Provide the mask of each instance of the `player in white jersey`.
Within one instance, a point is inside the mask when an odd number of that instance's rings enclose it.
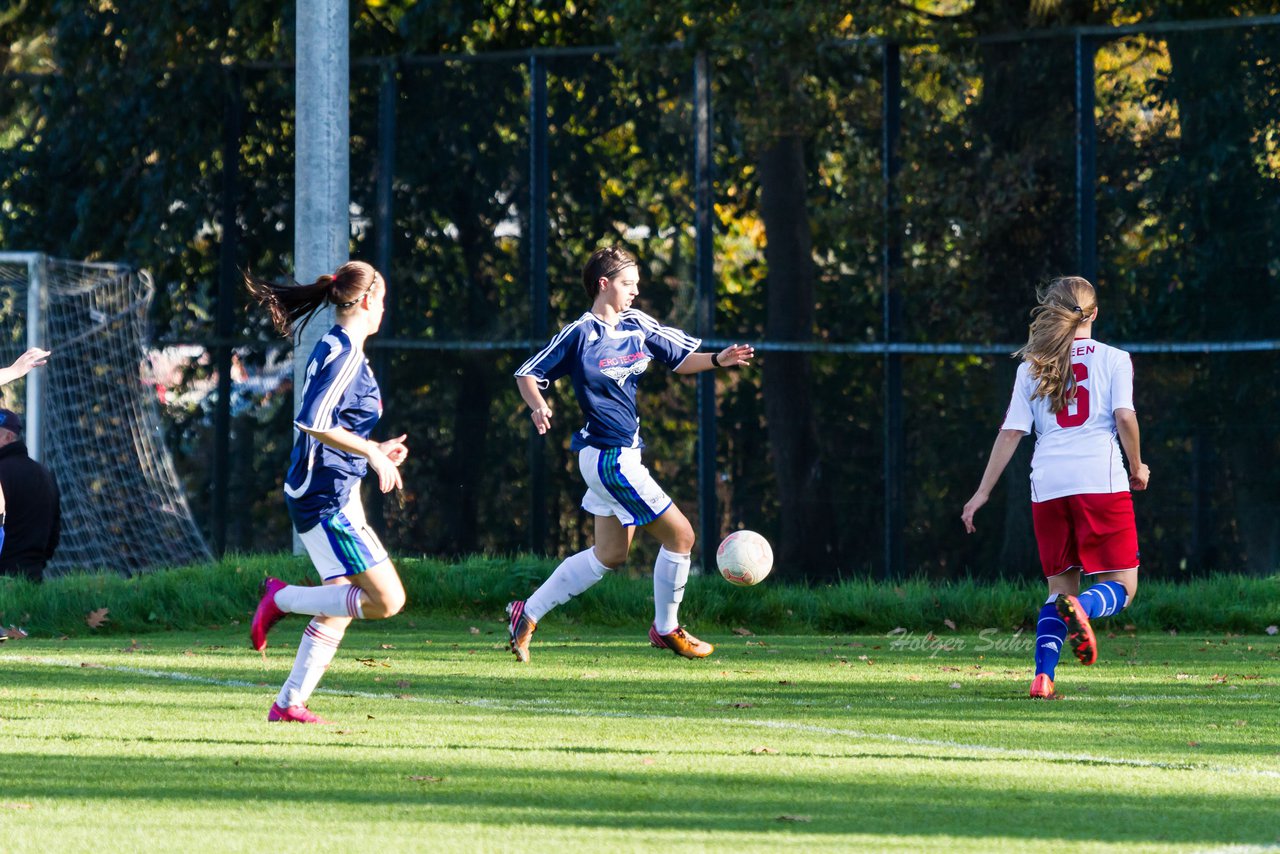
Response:
[[[643,528],[661,543],[653,574],[655,617],[648,634],[651,644],[690,659],[709,656],[714,647],[687,633],[677,620],[689,571],[695,534],[688,520],[651,476],[641,460],[641,442],[635,398],[637,381],[655,359],[680,375],[747,365],[755,352],[749,345],[733,345],[713,354],[695,352],[702,342],[631,307],[638,293],[639,273],[636,259],[618,246],[596,250],[583,269],[583,287],[592,309],[567,326],[516,371],[517,383],[539,435],[548,432],[553,414],[540,391],[561,376],[570,377],[586,423],[573,434],[571,448],[578,453],[580,470],[587,487],[581,506],[595,516],[595,545],[564,560],[531,597],[508,604],[510,647],[519,662],[529,661],[529,642],[538,622],[553,608],[580,594],[626,560],[636,528]]]
[[[975,512],[985,504],[1023,436],[1036,431],[1031,480],[1033,523],[1049,596],[1038,619],[1035,659],[1036,671],[1030,691],[1031,698],[1053,698],[1056,667],[1064,641],[1069,640],[1077,658],[1086,666],[1096,661],[1097,647],[1090,620],[1115,614],[1132,601],[1138,586],[1139,552],[1130,490],[1145,490],[1150,472],[1141,459],[1139,428],[1133,401],[1133,370],[1130,354],[1092,339],[1092,327],[1098,313],[1094,287],[1082,277],[1056,278],[1040,291],[1027,344],[1014,355],[1021,357],[1010,404],[978,489],[963,509],[962,522],[971,534]],[[1080,594],[1081,574],[1090,576],[1091,588]]]
[[[266,578],[250,629],[252,647],[265,650],[267,631],[289,612],[314,616],[304,631],[291,673],[268,714],[268,721],[323,723],[305,704],[334,657],[348,625],[354,619],[382,619],[398,613],[406,603],[403,585],[385,550],[365,521],[359,491],[361,479],[371,468],[383,493],[403,486],[398,468],[407,456],[404,435],[381,443],[368,439],[382,412],[380,391],[362,349],[366,338],[377,331],[382,321],[386,282],[371,265],[352,261],[308,285],[281,286],[245,275],[251,295],[271,311],[275,327],[287,337],[329,303],[336,307],[337,323],[317,342],[308,359],[301,406],[294,422],[297,432],[284,490],[290,517],[323,582],[319,587],[289,585],[278,579]]]

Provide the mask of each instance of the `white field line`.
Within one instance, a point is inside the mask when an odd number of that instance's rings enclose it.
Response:
[[[1124,766],[1138,768],[1183,771],[1207,771],[1238,774],[1280,779],[1280,771],[1191,762],[1163,762],[1085,753],[1071,753],[1013,748],[850,729],[765,720],[722,718],[711,721],[737,727],[755,727],[771,730],[837,736],[874,742],[945,748],[957,751],[988,755],[995,759],[1025,759]],[[585,718],[608,718],[692,723],[691,719],[675,715],[658,715],[579,709],[553,705],[548,701],[499,701],[483,699],[461,700],[396,694],[320,688],[315,693],[337,696],[506,711],[527,711]],[[0,663],[9,661],[42,666],[109,671],[163,680],[202,684],[219,687],[263,689],[262,684],[243,680],[220,679],[176,671],[164,671],[124,666],[88,665],[63,659],[20,656],[0,656]]]

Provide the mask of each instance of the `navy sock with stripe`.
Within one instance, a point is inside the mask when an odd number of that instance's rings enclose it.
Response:
[[[1115,581],[1108,581],[1094,585],[1079,595],[1078,599],[1087,616],[1091,619],[1110,616],[1122,610],[1127,603],[1127,591],[1123,584]]]
[[[1035,670],[1037,674],[1044,673],[1053,681],[1067,633],[1067,626],[1057,614],[1056,606],[1051,601],[1042,607],[1038,621],[1035,654]]]

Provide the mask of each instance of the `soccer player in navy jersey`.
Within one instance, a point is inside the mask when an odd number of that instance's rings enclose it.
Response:
[[[1049,595],[1038,617],[1034,677],[1028,695],[1035,699],[1053,699],[1055,674],[1064,642],[1069,642],[1077,659],[1086,666],[1096,662],[1097,646],[1091,620],[1115,615],[1133,601],[1138,585],[1139,553],[1131,491],[1146,490],[1151,472],[1141,456],[1139,427],[1133,400],[1133,368],[1129,353],[1093,339],[1092,332],[1098,309],[1094,287],[1081,277],[1059,277],[1040,290],[1027,342],[1014,356],[1022,357],[1008,409],[977,491],[964,506],[961,519],[968,533],[974,533],[974,516],[986,502],[1022,438],[1034,429],[1036,438],[1031,477],[1033,526]],[[1080,594],[1081,574],[1090,578],[1091,586]],[[1120,452],[1121,446],[1128,461],[1127,472]]]
[[[635,395],[638,380],[654,359],[681,375],[749,364],[754,352],[750,345],[733,345],[715,354],[696,352],[702,341],[658,322],[633,306],[640,280],[637,262],[626,250],[615,246],[595,250],[583,269],[583,286],[592,308],[566,327],[516,371],[517,384],[539,435],[548,432],[553,414],[540,391],[560,377],[569,376],[586,423],[572,435],[571,449],[578,453],[580,470],[587,487],[581,506],[595,517],[594,546],[565,559],[530,598],[508,604],[510,647],[519,662],[529,661],[529,643],[537,624],[550,610],[581,593],[626,561],[636,528],[643,528],[661,544],[653,573],[655,617],[648,634],[651,644],[690,659],[710,656],[714,647],[689,634],[678,622],[678,611],[690,569],[690,555],[695,539],[691,524],[644,467]]]
[[[382,321],[386,282],[373,267],[363,262],[351,262],[307,285],[279,285],[245,275],[250,294],[270,311],[277,330],[287,338],[327,304],[335,305],[337,322],[315,346],[307,360],[301,407],[294,421],[297,433],[284,486],[286,504],[294,526],[324,584],[318,587],[295,586],[267,577],[251,626],[252,648],[263,651],[269,629],[289,612],[314,616],[304,631],[293,668],[269,713],[268,721],[326,723],[308,709],[306,703],[331,661],[352,619],[381,619],[397,614],[405,605],[404,587],[384,548],[366,522],[359,494],[361,480],[371,468],[383,493],[402,487],[398,466],[407,458],[406,435],[380,443],[369,438],[382,413],[381,394],[363,349],[366,338],[377,331]]]

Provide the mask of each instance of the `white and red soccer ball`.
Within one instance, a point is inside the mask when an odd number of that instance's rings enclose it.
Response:
[[[719,546],[716,555],[717,565],[722,576],[733,585],[748,586],[757,584],[769,575],[773,564],[773,554],[769,542],[760,534],[747,530],[740,530],[727,535]]]

